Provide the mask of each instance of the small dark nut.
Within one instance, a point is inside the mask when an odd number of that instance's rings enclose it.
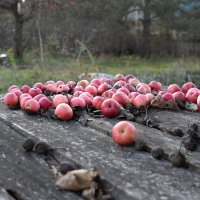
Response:
[[[180,152],[173,152],[175,153],[171,153],[169,156],[169,160],[172,164],[173,166],[178,167],[184,167],[186,163],[186,159],[184,155]]]
[[[22,147],[23,149],[28,152],[28,151],[32,151],[34,146],[36,142],[33,138],[28,138],[23,142]]]
[[[137,140],[135,144],[135,149],[139,151],[147,151],[147,146],[145,141],[141,140]]]
[[[70,171],[77,169],[76,168],[74,164],[69,162],[64,162],[66,163],[61,163],[59,168],[59,172],[64,175],[65,174]]]
[[[53,149],[46,143],[42,141],[40,141],[35,144],[33,149],[36,153],[41,154],[46,154],[51,150]]]
[[[183,142],[184,146],[187,150],[194,151],[196,150],[197,146],[197,144],[193,138],[189,137],[187,137]]]
[[[182,130],[183,129],[177,128],[179,127],[175,127],[171,129],[168,133],[174,136],[182,137],[184,134]]]
[[[200,133],[191,128],[189,128],[187,132],[188,135],[196,141],[196,143],[200,143]]]
[[[155,147],[157,148],[152,149],[151,153],[154,158],[157,159],[161,159],[162,158],[164,154],[164,150],[160,147]]]
[[[191,128],[195,131],[198,131],[198,125],[195,123],[191,125],[190,128]]]

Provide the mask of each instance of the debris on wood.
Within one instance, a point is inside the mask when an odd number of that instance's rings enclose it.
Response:
[[[88,189],[91,188],[96,177],[97,178],[99,176],[99,172],[97,171],[92,171],[85,169],[77,169],[79,170],[74,170],[70,171],[66,174],[64,176],[60,176],[58,177],[56,182],[56,186],[58,186],[58,188],[63,189],[74,191],[80,191],[84,189]]]
[[[185,154],[183,154],[179,151],[175,152],[174,152],[169,155],[169,160],[172,164],[173,166],[178,167],[185,167],[186,165],[186,159],[184,155]]]
[[[59,167],[59,170],[58,171],[63,175],[70,171],[77,169],[76,168],[76,167],[73,163],[69,162],[63,162],[65,163],[61,163]]]
[[[160,160],[163,156],[164,155],[164,151],[161,147],[157,147],[151,150],[151,152],[152,156],[156,159]]]
[[[184,132],[183,134],[182,128],[181,130],[179,127],[175,127],[168,131],[169,134],[173,136],[183,137],[184,136]]]
[[[28,138],[22,143],[22,147],[25,151],[29,152],[27,151],[32,151],[34,147],[34,146],[36,143],[36,141],[32,138]]]
[[[137,141],[136,139],[135,145],[135,149],[139,151],[147,151],[148,149],[146,142],[144,140],[138,139]]]
[[[33,150],[34,150],[36,153],[45,155],[51,150],[53,149],[46,143],[42,141],[38,141],[34,146]]]
[[[151,102],[151,106],[161,109],[165,109],[165,108],[167,109],[180,110],[180,109],[175,101],[170,100],[168,101],[164,101],[161,97],[157,97]]]

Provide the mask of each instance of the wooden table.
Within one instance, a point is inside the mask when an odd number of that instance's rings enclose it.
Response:
[[[94,167],[99,170],[101,177],[113,198],[121,200],[136,199],[146,199],[150,200],[159,199],[163,200],[172,199],[176,200],[181,199],[196,200],[200,200],[200,148],[193,152],[189,151],[182,147],[181,151],[186,157],[189,167],[187,168],[180,168],[172,167],[171,163],[166,159],[157,160],[153,158],[150,152],[137,151],[134,146],[123,147],[115,144],[111,137],[111,127],[120,120],[115,119],[97,118],[88,117],[87,124],[84,125],[75,120],[64,122],[46,118],[38,115],[28,115],[20,110],[9,110],[1,102],[0,107],[0,199],[7,200],[11,200],[15,199],[20,200],[56,200],[67,199],[71,200],[82,199],[80,193],[75,193],[68,191],[60,191],[56,189],[54,176],[52,172],[51,166],[59,162],[70,161],[79,165],[83,168],[90,168]],[[189,124],[196,123],[200,124],[200,113],[193,113],[185,111],[178,111],[150,109],[148,113],[149,118],[156,118],[158,121],[158,125],[155,129],[141,124],[144,115],[139,115],[133,123],[138,130],[139,138],[145,140],[149,151],[157,146],[163,147],[166,156],[179,149],[182,139],[181,137],[173,136],[168,133],[173,127],[180,127],[185,134]],[[27,137],[34,137],[47,143],[53,147],[63,147],[66,149],[54,150],[51,158],[31,152],[25,152],[21,145]]]

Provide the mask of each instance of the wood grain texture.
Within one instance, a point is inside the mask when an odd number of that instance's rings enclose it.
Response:
[[[200,175],[194,171],[186,169],[173,168],[169,162],[164,160],[158,161],[153,158],[149,153],[141,152],[137,152],[132,146],[126,147],[122,147],[117,145],[113,142],[111,137],[103,133],[102,129],[95,130],[94,124],[98,122],[90,122],[90,127],[86,127],[75,121],[61,122],[44,118],[40,116],[29,116],[20,111],[13,111],[9,110],[2,105],[0,105],[0,119],[6,124],[19,133],[26,137],[30,136],[30,135],[43,140],[50,144],[53,147],[65,147],[66,150],[56,152],[55,155],[60,161],[64,161],[65,158],[70,159],[83,166],[89,168],[95,166],[100,172],[103,178],[114,185],[113,192],[113,196],[117,199],[193,199],[195,200],[200,198],[199,188],[200,186]],[[149,145],[155,145],[154,138],[152,135],[156,135],[158,141],[165,137],[165,134],[167,134],[166,138],[161,144],[168,149],[168,142],[171,148],[176,149],[178,142],[173,142],[174,139],[169,137],[167,133],[162,132],[151,128],[136,124],[137,128],[141,128],[139,135],[149,138]],[[110,134],[112,123],[116,123],[116,121],[106,119],[98,125],[103,128],[106,133]]]
[[[148,118],[146,119],[154,119],[156,116],[158,120],[159,129],[162,131],[168,132],[169,131],[175,127],[180,127],[185,134],[188,128],[188,125],[190,125],[193,123],[197,123],[199,126],[200,128],[200,113],[198,112],[180,111],[176,111],[164,109],[149,109],[148,112]],[[141,123],[142,120],[144,119],[145,115],[141,115],[136,118],[136,122]]]
[[[173,152],[178,151],[180,147],[182,140],[180,137],[176,137],[172,136],[165,132],[152,128],[133,122],[130,123],[133,123],[138,131],[138,139],[144,140],[148,146],[149,150],[151,150],[157,147],[161,147],[163,148],[166,155],[166,156]],[[107,120],[101,119],[95,119],[92,121],[88,121],[88,126],[104,133],[111,136],[111,132],[112,128],[116,123],[120,121],[121,120],[111,119],[105,119]],[[186,149],[182,146],[181,150],[184,154],[185,155],[191,169],[194,169],[200,172],[200,160],[199,147],[197,151],[193,152],[190,151]]]
[[[32,153],[27,153],[21,148],[21,142],[25,139],[12,130],[7,126],[0,121],[0,183],[0,199],[2,198],[6,200],[16,199],[19,200],[43,200],[50,199],[54,200],[65,199],[73,199],[77,200],[82,198],[73,193],[69,192],[59,192],[55,187],[55,179],[52,172],[44,158]],[[12,197],[9,193],[10,192],[15,197]]]

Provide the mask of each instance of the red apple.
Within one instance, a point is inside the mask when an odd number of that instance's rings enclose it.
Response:
[[[23,94],[20,89],[14,89],[9,92],[14,93],[18,96],[18,98]]]
[[[162,84],[160,82],[156,81],[152,81],[149,83],[149,87],[150,87],[152,91],[158,91],[162,90]]]
[[[68,81],[66,85],[70,87],[68,88],[72,88],[76,86],[76,82],[72,81]]]
[[[111,98],[113,96],[114,92],[110,89],[106,91],[100,96],[107,98]]]
[[[181,88],[176,84],[170,84],[167,89],[167,92],[172,94],[178,91],[181,91]]]
[[[167,94],[167,91],[159,91],[157,95],[158,97],[162,97],[166,92]]]
[[[60,85],[65,85],[65,82],[61,80],[60,80],[56,82],[56,86],[58,87]]]
[[[57,88],[56,92],[59,93],[66,92],[67,93],[70,89],[67,85],[63,84],[61,84],[57,86]]]
[[[186,100],[185,94],[183,92],[179,91],[178,91],[174,93],[173,92],[173,96],[176,101],[177,98],[180,102],[184,103]]]
[[[141,85],[141,86],[137,88],[137,92],[144,94],[149,93],[151,93],[151,88],[147,85]]]
[[[197,88],[190,88],[187,92],[185,98],[186,96],[187,101],[191,103],[197,103],[197,99],[200,94],[200,90]]]
[[[118,103],[124,106],[127,106],[129,102],[129,98],[128,97],[125,93],[121,92],[116,92],[118,93],[113,94],[112,98],[116,100]]]
[[[143,86],[149,88],[150,88],[148,84],[144,83],[139,83],[138,85],[137,83],[136,90],[140,87]]]
[[[120,81],[120,80],[124,81],[125,79],[124,75],[120,74],[116,74],[114,78],[114,82]]]
[[[136,90],[136,88],[130,84],[125,85],[127,86],[123,86],[129,90],[129,94],[131,92],[135,92]]]
[[[76,91],[73,95],[73,97],[77,97],[81,95],[83,92],[84,91]]]
[[[89,85],[89,81],[85,80],[79,80],[81,81],[77,82],[77,86],[83,86],[81,87],[85,88]]]
[[[38,101],[43,97],[45,97],[45,95],[43,94],[39,94],[33,97],[33,98],[37,100]]]
[[[68,104],[69,102],[68,97],[64,95],[60,94],[56,94],[58,95],[55,95],[53,99],[53,103],[54,107],[57,107],[59,104],[64,103]]]
[[[19,98],[19,102],[21,102],[21,100],[25,97],[31,97],[32,99],[32,96],[30,94],[26,93],[22,94]]]
[[[10,108],[13,108],[18,104],[19,100],[18,96],[14,93],[7,93],[4,97],[3,101],[6,106]]]
[[[48,90],[54,93],[58,92],[57,91],[57,87],[56,84],[50,83],[46,85],[45,86],[45,90]]]
[[[184,84],[181,89],[182,89],[182,92],[186,94],[189,89],[192,88],[196,88],[196,85],[195,84],[191,82],[188,82]]]
[[[128,89],[123,86],[124,87],[122,87],[118,89],[117,88],[117,92],[122,92],[126,94],[126,95],[130,95],[128,94],[130,93]]]
[[[27,97],[23,97],[20,101],[20,106],[23,111],[25,109],[25,105],[28,100],[32,99],[32,97],[30,96],[25,96]]]
[[[73,90],[73,94],[78,91],[84,91],[84,87],[80,86],[75,86]]]
[[[101,111],[105,117],[114,117],[118,115],[120,111],[120,105],[116,100],[111,98],[112,99],[107,99],[104,101],[103,102],[101,106]]]
[[[126,82],[122,80],[115,82],[114,87],[117,85],[121,86],[125,86],[126,84]]]
[[[30,87],[27,85],[25,85],[21,87],[21,91],[24,93],[29,93]]]
[[[102,94],[107,90],[111,89],[113,87],[108,84],[104,83],[102,84],[98,87],[98,94],[102,95],[100,94]]]
[[[40,107],[46,110],[47,110],[53,105],[52,101],[50,101],[47,97],[43,97],[39,99],[39,101]]]
[[[98,85],[94,83],[90,83],[89,86],[93,86],[98,89],[99,85]]]
[[[92,95],[88,92],[83,92],[82,94],[87,96],[92,99],[93,99],[93,95]]]
[[[142,94],[140,94],[136,96],[133,101],[133,105],[137,108],[141,108],[139,107],[143,106],[145,107],[149,105],[149,99],[146,95]]]
[[[73,116],[73,112],[71,108],[68,104],[62,103],[58,105],[55,110],[55,115],[60,119],[64,121],[70,120]]]
[[[169,100],[174,101],[175,100],[173,94],[172,93],[166,92],[166,93],[162,95],[162,99],[165,101],[171,101]]]
[[[94,84],[93,83],[99,86],[100,84],[101,86],[101,83],[99,79],[94,79],[90,81],[90,84]]]
[[[148,94],[144,94],[148,97],[149,101],[150,104],[151,102],[151,101],[155,99],[155,96],[151,93],[146,93]]]
[[[131,78],[136,78],[132,75],[129,75],[125,76],[124,80],[125,78],[125,82],[129,83],[128,82],[128,80]]]
[[[101,108],[101,106],[103,102],[105,99],[105,98],[101,96],[97,96],[93,98],[92,103],[92,107],[98,110],[102,109]]]
[[[86,87],[85,87],[84,91],[89,93],[93,96],[96,96],[97,92],[97,88],[93,86],[89,85]]]
[[[33,97],[39,94],[42,94],[42,90],[38,88],[30,88],[29,93],[32,97]]]
[[[43,92],[45,88],[43,84],[41,83],[35,83],[33,86],[33,88],[38,88],[42,90]]]
[[[101,84],[107,83],[105,82],[109,80],[109,79],[105,77],[102,77],[99,79]]]
[[[29,99],[31,100],[26,101],[25,106],[25,110],[28,112],[35,113],[39,111],[40,107],[40,105],[38,101],[34,99]]]
[[[112,137],[115,142],[120,145],[129,145],[135,143],[137,136],[137,131],[134,125],[131,123],[127,121],[119,121],[112,129]]]
[[[128,84],[130,84],[135,87],[141,82],[136,78],[131,78],[128,80]]]
[[[91,97],[88,95],[84,93],[82,93],[79,97],[84,99],[84,100],[87,106],[88,105],[92,105],[92,101],[93,97]]]
[[[136,92],[132,92],[128,95],[129,99],[129,103],[133,104],[133,102],[136,96],[137,96],[141,93]]]
[[[52,84],[56,86],[56,83],[52,80],[48,81],[47,80],[44,84],[45,88],[48,84]]]
[[[14,89],[19,89],[20,91],[20,87],[16,85],[13,85],[8,88],[8,92],[9,92]]]
[[[80,107],[85,108],[86,107],[86,103],[84,99],[80,97],[73,97],[70,102],[70,106],[73,107]]]

